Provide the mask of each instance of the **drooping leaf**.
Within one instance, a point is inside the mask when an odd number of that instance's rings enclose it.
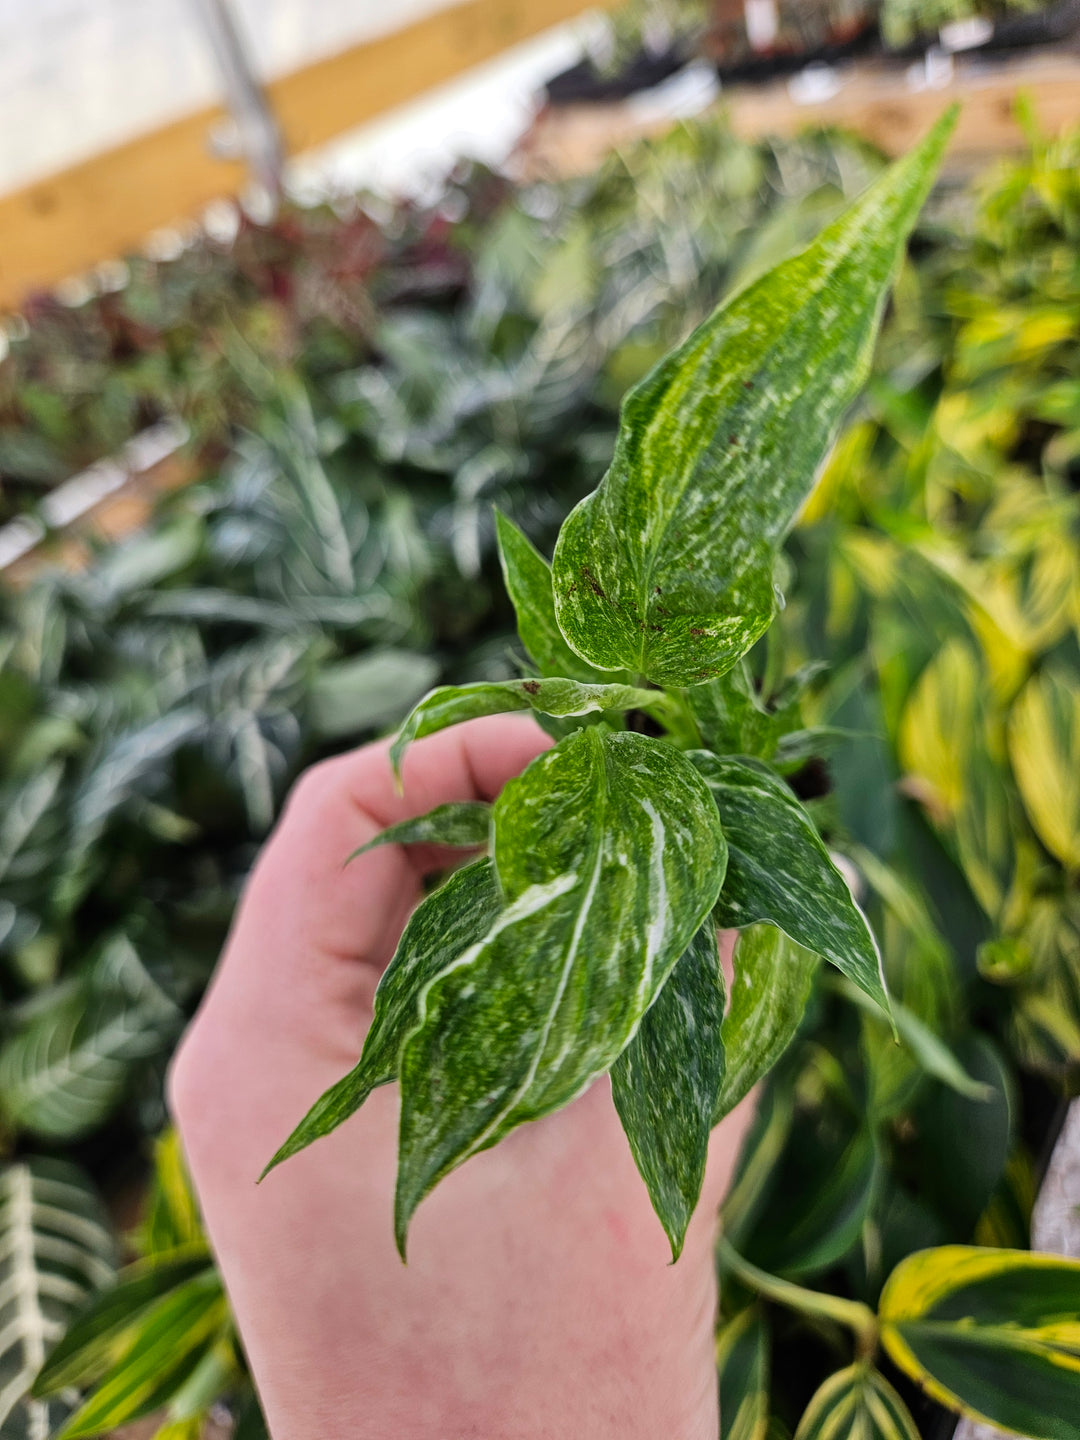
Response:
[[[734,955],[734,975],[729,1004],[722,1031],[726,1057],[726,1070],[715,1113],[716,1122],[732,1110],[779,1059],[792,1040],[801,1022],[820,957],[792,941],[785,933],[772,925],[756,924],[740,932]]]
[[[542,676],[565,676],[584,682],[594,682],[605,678],[571,649],[559,628],[555,612],[550,565],[512,521],[496,510],[495,515],[497,543],[506,589],[514,606],[520,639]]]
[[[770,1367],[769,1334],[763,1310],[759,1305],[750,1305],[721,1327],[717,1333],[716,1352],[720,1397],[720,1440],[765,1440],[768,1431]]]
[[[451,847],[472,847],[486,844],[489,836],[491,808],[487,803],[475,801],[447,802],[422,815],[392,825],[350,854],[350,861],[381,845],[426,843]]]
[[[707,920],[681,956],[636,1033],[610,1070],[613,1100],[650,1197],[672,1245],[673,1261],[681,1252],[686,1230],[699,1198],[704,1177],[710,1133],[724,1075],[724,1047],[721,1033],[724,1016],[725,989],[713,923]]]
[[[920,1440],[920,1434],[904,1402],[884,1376],[865,1363],[857,1363],[830,1376],[815,1393],[801,1419],[794,1440]]]
[[[128,936],[118,935],[106,943],[88,974],[64,988],[0,1049],[0,1103],[10,1120],[22,1128],[51,1139],[71,1139],[88,1133],[107,1118],[123,1094],[134,1064],[157,1054],[177,1034],[183,1019],[179,1010],[148,973]]]
[[[557,717],[568,717],[609,710],[641,709],[663,715],[668,707],[664,693],[618,684],[584,684],[571,679],[553,678],[474,683],[468,685],[439,687],[423,699],[406,719],[390,750],[391,764],[399,775],[405,749],[415,740],[470,719],[501,713],[530,710]]]
[[[763,765],[747,759],[722,758],[700,751],[688,755],[707,781],[716,801],[730,849],[728,872],[716,912],[718,926],[739,929],[762,920],[778,926],[794,941],[830,961],[887,1011],[889,1003],[877,944],[842,875],[832,862],[808,814],[788,786]]]
[[[35,1157],[6,1166],[0,1173],[0,1317],[0,1433],[8,1440],[36,1440],[47,1435],[70,1407],[61,1400],[42,1400],[28,1393],[50,1347],[62,1336],[67,1325],[96,1289],[109,1284],[113,1277],[114,1245],[103,1207],[80,1170],[65,1162]]]
[[[727,853],[715,806],[697,772],[674,747],[631,732],[613,733],[590,727],[567,738],[506,785],[494,809],[494,851],[499,880],[508,904],[486,934],[421,992],[421,1020],[400,1053],[402,1104],[396,1219],[399,1247],[415,1207],[444,1174],[524,1121],[537,1118],[565,1104],[614,1063],[707,913],[723,879]]]
[[[938,122],[924,142],[888,171],[807,249],[754,282],[723,305],[625,397],[613,462],[600,487],[571,513],[559,536],[552,567],[559,627],[577,653],[601,669],[626,668],[661,683],[690,686],[723,674],[764,631],[774,614],[773,567],[776,550],[807,494],[843,413],[866,378],[880,315],[907,236],[928,192],[955,118],[952,111]]]
[[[103,1290],[75,1319],[48,1356],[34,1383],[32,1394],[39,1399],[72,1387],[85,1388],[100,1379],[149,1310],[165,1296],[198,1275],[213,1271],[210,1255],[206,1245],[191,1245],[127,1267],[115,1284]]]
[[[900,1263],[887,1281],[879,1303],[882,1340],[891,1359],[936,1399],[984,1421],[1045,1440],[1077,1440],[1080,1435],[1080,1260],[1024,1251],[948,1246],[915,1253]]]
[[[171,1398],[196,1369],[230,1323],[228,1306],[218,1273],[211,1267],[172,1289],[148,1311],[135,1328],[131,1343],[116,1359],[109,1373],[60,1431],[57,1440],[82,1440],[149,1414]]]
[[[264,1175],[320,1137],[330,1133],[359,1109],[373,1089],[397,1078],[399,1053],[404,1040],[417,1023],[419,998],[426,985],[486,935],[502,906],[492,862],[485,858],[459,870],[419,905],[406,926],[393,957],[376,988],[373,1017],[357,1066],[321,1096],[267,1165]]]

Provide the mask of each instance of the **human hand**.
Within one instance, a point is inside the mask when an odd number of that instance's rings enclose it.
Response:
[[[392,1221],[398,1106],[396,1086],[383,1087],[344,1125],[255,1184],[262,1167],[319,1094],[354,1065],[370,1019],[375,986],[420,895],[423,873],[446,863],[446,853],[427,847],[381,847],[342,869],[343,857],[389,824],[451,800],[490,799],[549,742],[529,718],[492,716],[414,743],[405,759],[404,798],[394,792],[385,743],[314,766],[299,782],[252,875],[212,985],[178,1052],[170,1077],[170,1099],[203,1211],[274,1440],[615,1440],[716,1440],[717,1392],[713,1348],[715,1215],[750,1115],[744,1104],[715,1130],[704,1191],[677,1265],[635,1167],[604,1078],[562,1112],[522,1127],[447,1177],[412,1220],[407,1268],[395,1251]]]

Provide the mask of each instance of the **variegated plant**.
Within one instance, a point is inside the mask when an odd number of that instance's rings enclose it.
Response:
[[[522,680],[441,688],[424,698],[406,721],[390,753],[396,771],[411,740],[475,716],[525,709],[544,717],[558,742],[505,788],[490,811],[449,806],[380,838],[489,845],[489,855],[459,871],[415,911],[376,995],[374,1019],[357,1066],[319,1100],[270,1163],[275,1165],[346,1120],[376,1086],[397,1079],[402,1098],[395,1230],[401,1251],[414,1209],[444,1175],[521,1124],[564,1106],[597,1077],[610,1071],[615,1103],[643,1179],[677,1256],[701,1187],[710,1130],[786,1047],[799,1020],[816,955],[826,958],[880,1007],[889,1008],[876,943],[807,813],[783,779],[777,732],[741,661],[771,623],[779,601],[774,572],[778,549],[808,493],[846,409],[864,382],[886,296],[954,123],[951,113],[811,245],[728,300],[628,394],[608,475],[565,521],[550,566],[506,519],[498,520],[503,569],[533,671]],[[741,932],[734,965],[742,983],[727,1011],[715,936],[718,925]]]

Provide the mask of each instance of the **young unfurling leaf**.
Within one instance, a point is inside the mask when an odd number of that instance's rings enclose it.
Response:
[[[830,858],[809,816],[787,785],[762,764],[695,751],[690,754],[715,797],[730,849],[729,869],[715,915],[720,927],[741,928],[762,920],[777,926],[799,944],[825,957],[887,1011],[888,1001],[879,951],[865,919],[852,898],[846,882]]]
[[[626,668],[664,684],[694,685],[724,673],[766,629],[774,613],[773,566],[778,546],[809,491],[843,413],[865,379],[883,306],[906,240],[931,184],[956,115],[944,115],[921,145],[891,168],[806,250],[757,280],[724,304],[624,399],[613,461],[601,485],[571,512],[560,533],[552,565],[556,615],[571,648],[601,669]]]
[[[423,698],[406,719],[391,747],[390,756],[395,772],[399,774],[405,749],[412,741],[473,718],[516,711],[532,711],[556,717],[574,717],[600,711],[637,709],[662,715],[670,711],[670,703],[663,691],[642,689],[620,684],[586,684],[570,679],[553,678],[540,680],[532,679],[438,687]]]
[[[348,860],[353,860],[375,848],[390,844],[412,844],[425,843],[451,847],[470,847],[484,845],[489,837],[491,806],[478,800],[445,803],[423,815],[405,820],[389,827],[350,854]]]
[[[402,1102],[396,1218],[399,1247],[417,1204],[446,1173],[520,1124],[565,1105],[610,1066],[630,1041],[665,980],[713,905],[723,879],[727,853],[715,805],[696,770],[674,747],[637,734],[588,728],[571,735],[506,786],[494,808],[494,856],[506,904],[483,939],[469,947],[421,993],[419,1023],[403,1046],[400,1062]]]
[[[423,987],[487,932],[502,905],[491,860],[482,859],[458,871],[422,902],[409,920],[394,955],[375,992],[373,1019],[357,1065],[319,1098],[267,1165],[264,1175],[286,1159],[332,1131],[357,1111],[376,1087],[396,1079],[400,1046],[417,1021],[419,997]]]
[[[725,991],[713,923],[708,920],[681,956],[636,1033],[611,1069],[612,1095],[635,1160],[677,1259],[704,1180],[709,1137],[724,1075],[724,1046],[722,1038]]]

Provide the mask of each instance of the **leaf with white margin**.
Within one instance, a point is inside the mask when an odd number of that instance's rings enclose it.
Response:
[[[942,117],[921,144],[886,172],[808,247],[729,299],[624,398],[612,465],[597,490],[578,505],[562,526],[553,561],[555,605],[560,628],[575,652],[600,669],[626,668],[665,685],[695,685],[724,673],[766,629],[774,613],[773,566],[777,550],[812,485],[844,413],[867,376],[883,307],[907,237],[927,195],[955,120],[955,108]]]
[[[316,1102],[267,1164],[263,1176],[317,1139],[332,1132],[359,1109],[376,1087],[394,1080],[398,1072],[398,1056],[403,1041],[417,1023],[419,994],[426,985],[488,932],[502,905],[491,859],[484,858],[453,873],[441,887],[425,898],[409,918],[394,955],[375,992],[372,1021],[357,1065],[325,1092]]]
[[[489,836],[491,806],[481,801],[462,801],[443,804],[422,815],[404,820],[388,827],[372,839],[352,852],[347,858],[348,863],[373,849],[390,844],[416,844],[423,843],[451,847],[473,847],[487,844]]]
[[[717,757],[702,750],[687,753],[704,777],[715,798],[730,848],[729,868],[714,917],[721,928],[740,928],[762,921],[778,926],[793,940],[834,964],[888,1013],[889,1003],[879,950],[863,914],[855,904],[845,879],[832,861],[809,815],[788,786],[764,765],[749,758]]]
[[[477,683],[438,687],[422,699],[405,720],[390,749],[390,760],[396,775],[400,775],[404,751],[413,741],[474,718],[507,712],[532,711],[561,718],[611,710],[642,709],[661,717],[670,711],[671,703],[662,691],[637,688],[620,684],[589,684],[566,678],[549,678]]]
[[[714,1115],[714,1124],[730,1112],[774,1065],[790,1045],[801,1022],[819,963],[819,956],[797,944],[774,925],[756,924],[740,932],[735,950],[730,1000],[722,1031],[726,1060],[726,1072]]]
[[[612,1096],[635,1160],[672,1247],[673,1261],[680,1256],[687,1227],[699,1199],[705,1171],[710,1133],[724,1075],[724,1045],[721,1037],[726,993],[714,925],[710,920],[698,931],[644,1017],[638,1031],[611,1068]]]
[[[420,1201],[450,1170],[524,1123],[566,1105],[611,1065],[630,1042],[650,1005],[715,902],[723,877],[727,853],[716,808],[700,776],[675,747],[638,734],[590,727],[572,734],[508,783],[494,807],[494,856],[507,906],[484,937],[428,985],[420,997],[421,1019],[399,1056],[402,1102],[395,1226],[402,1253],[409,1220]]]

